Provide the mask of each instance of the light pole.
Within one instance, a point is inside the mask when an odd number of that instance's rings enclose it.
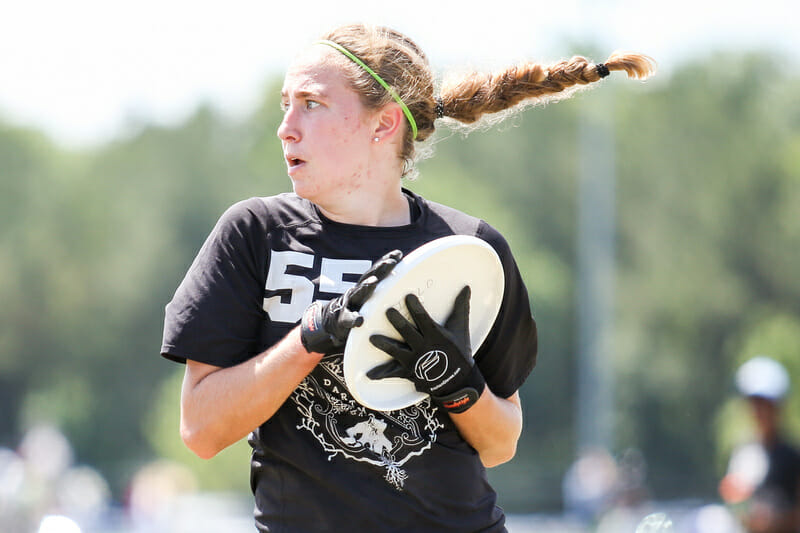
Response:
[[[615,148],[612,105],[613,95],[607,90],[594,93],[581,101],[581,116],[579,120],[579,165],[576,305],[578,325],[577,405],[576,413],[577,453],[596,446],[610,451],[614,445],[613,366],[612,333],[614,320],[615,220]]]

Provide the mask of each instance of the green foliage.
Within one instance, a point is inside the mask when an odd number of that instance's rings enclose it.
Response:
[[[674,473],[683,476],[690,464],[698,474],[692,490],[708,495],[715,484],[715,472],[707,466],[716,443],[707,426],[729,391],[731,368],[737,361],[726,347],[766,307],[797,317],[800,307],[797,273],[800,267],[796,244],[800,221],[797,213],[797,169],[789,171],[778,164],[798,134],[797,124],[788,128],[783,113],[796,114],[797,101],[785,88],[798,86],[798,80],[781,71],[778,64],[765,57],[718,57],[707,63],[687,66],[658,91],[634,94],[620,109],[618,198],[620,256],[618,266],[618,363],[621,433],[647,450],[652,466],[653,483],[670,495],[687,494]],[[654,460],[653,450],[679,450]],[[655,422],[660,431],[650,431]]]
[[[676,70],[673,75],[644,85],[610,79],[600,89],[616,139],[617,243],[613,366],[616,386],[616,450],[638,447],[649,462],[649,484],[656,497],[715,497],[716,482],[730,446],[747,433],[746,417],[730,386],[734,369],[749,356],[764,352],[784,362],[795,380],[800,380],[800,253],[800,79],[771,57],[717,56]],[[243,441],[209,462],[194,458],[180,442],[177,424],[181,368],[158,357],[164,307],[218,216],[235,200],[289,190],[275,133],[280,118],[277,83],[265,89],[264,105],[243,122],[230,123],[204,107],[178,128],[149,128],[93,151],[65,152],[36,132],[0,126],[0,312],[0,444],[13,446],[26,426],[45,417],[60,424],[75,446],[79,460],[99,466],[120,495],[134,470],[158,456],[189,465],[206,488],[247,490],[247,445]],[[561,478],[574,457],[576,319],[575,278],[579,118],[601,100],[593,90],[558,104],[531,109],[491,130],[443,136],[435,145],[436,157],[420,163],[420,178],[406,186],[428,197],[486,219],[508,238],[528,287],[540,332],[540,363],[522,390],[526,426],[515,461],[489,472],[507,510],[524,512],[558,507]],[[787,405],[789,428],[800,432],[800,396],[794,394]]]

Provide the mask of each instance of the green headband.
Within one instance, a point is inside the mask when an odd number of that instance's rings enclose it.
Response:
[[[417,136],[417,126],[412,114],[395,90],[391,88],[389,84],[383,80],[380,76],[360,59],[344,47],[330,40],[319,40],[313,44],[322,44],[330,46],[334,48],[346,56],[362,68],[368,73],[381,85],[386,89],[393,98],[401,107],[411,127],[414,140]]]

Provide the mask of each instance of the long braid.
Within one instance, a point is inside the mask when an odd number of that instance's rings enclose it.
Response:
[[[560,61],[547,67],[534,63],[527,63],[517,66],[510,67],[498,73],[471,73],[455,83],[442,88],[441,97],[444,116],[449,117],[466,124],[474,123],[484,115],[507,110],[525,101],[534,102],[541,99],[552,98],[575,86],[589,84],[600,80],[608,72],[603,72],[603,67],[609,71],[624,71],[632,78],[644,79],[656,70],[654,61],[647,56],[639,54],[616,52],[604,63],[599,65],[593,64],[583,57],[577,55],[569,60]]]

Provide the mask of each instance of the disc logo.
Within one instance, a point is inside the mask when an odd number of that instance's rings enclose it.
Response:
[[[448,365],[447,354],[439,350],[431,350],[420,357],[417,362],[414,370],[416,377],[430,382],[438,380],[446,373]]]

